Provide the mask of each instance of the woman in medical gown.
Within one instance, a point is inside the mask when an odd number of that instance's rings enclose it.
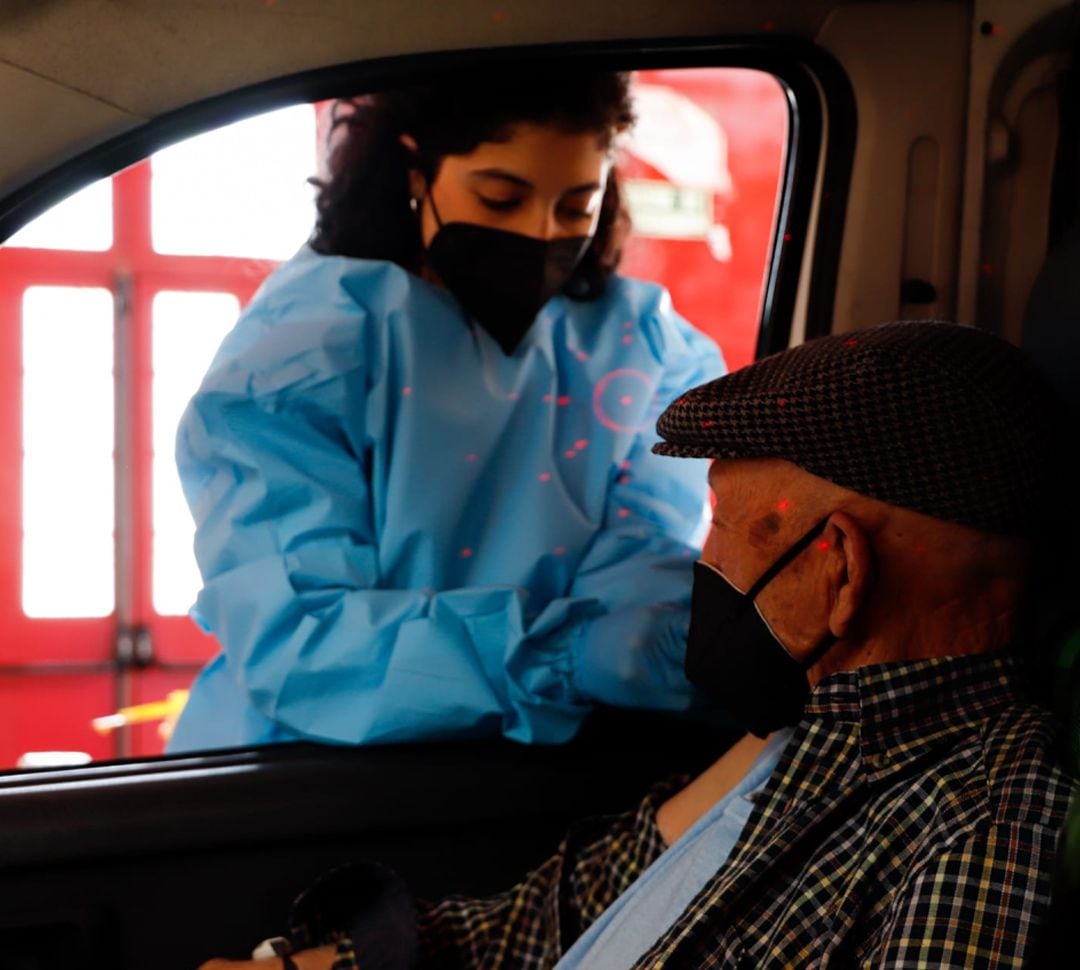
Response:
[[[596,703],[681,710],[693,700],[682,670],[694,550],[689,544],[702,518],[707,473],[699,462],[672,462],[650,454],[656,413],[683,391],[723,372],[717,348],[676,314],[663,288],[615,274],[622,218],[612,166],[613,141],[633,120],[626,74],[553,68],[447,75],[431,83],[338,106],[328,176],[319,183],[317,227],[310,243],[267,279],[219,350],[179,429],[177,455],[183,486],[197,525],[195,549],[204,582],[192,614],[222,647],[196,680],[170,750],[307,740],[359,743],[504,735],[522,742],[557,743],[571,738]]]

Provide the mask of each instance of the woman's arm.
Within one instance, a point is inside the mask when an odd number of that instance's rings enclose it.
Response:
[[[610,489],[604,524],[581,563],[571,591],[573,595],[594,598],[604,605],[603,615],[583,626],[574,646],[574,684],[589,699],[619,706],[685,710],[695,695],[683,672],[693,567],[700,550],[689,543],[702,532],[707,496],[707,461],[654,456],[650,449],[658,439],[651,425],[641,430]],[[715,344],[675,314],[665,299],[656,315],[644,322],[644,328],[666,363],[652,395],[651,419],[687,389],[725,374],[725,364]]]
[[[347,405],[340,380],[305,389],[301,398],[201,391],[184,417],[178,442],[178,460],[197,525],[196,550],[205,583],[196,605],[197,616],[219,638],[231,672],[260,713],[306,738],[345,743],[502,734],[522,741],[561,742],[572,736],[589,708],[575,696],[570,679],[570,642],[580,622],[603,609],[590,595],[555,599],[531,622],[525,621],[525,590],[510,585],[439,590],[381,588],[366,456],[347,438],[335,416]]]

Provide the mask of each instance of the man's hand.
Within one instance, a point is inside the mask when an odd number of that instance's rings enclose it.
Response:
[[[197,970],[282,970],[283,964],[282,958],[277,956],[254,960],[246,960],[236,961],[218,958],[213,959],[201,965]],[[335,960],[337,948],[332,945],[301,951],[291,957],[298,970],[330,970]]]

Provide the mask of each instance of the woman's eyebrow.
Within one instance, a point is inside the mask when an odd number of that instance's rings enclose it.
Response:
[[[492,179],[508,182],[519,187],[531,189],[534,187],[532,183],[526,179],[522,177],[501,169],[495,168],[473,170],[470,174],[472,177],[476,177]]]
[[[532,190],[535,186],[528,180],[511,172],[496,168],[473,170],[469,175],[475,178],[494,179],[510,183],[518,187]],[[593,193],[601,189],[602,185],[597,180],[565,189],[563,194]]]
[[[595,182],[586,183],[567,189],[564,194],[593,193],[600,190],[603,186],[599,183]]]

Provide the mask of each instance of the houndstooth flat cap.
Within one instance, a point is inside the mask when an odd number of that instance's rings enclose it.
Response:
[[[824,337],[774,355],[690,391],[671,404],[659,418],[657,454],[684,457],[781,458],[849,490],[941,519],[1004,535],[1033,535],[1045,528],[1075,465],[1072,436],[1063,430],[1064,409],[1034,364],[1017,347],[982,331],[953,323],[916,321],[884,324],[853,333]]]

